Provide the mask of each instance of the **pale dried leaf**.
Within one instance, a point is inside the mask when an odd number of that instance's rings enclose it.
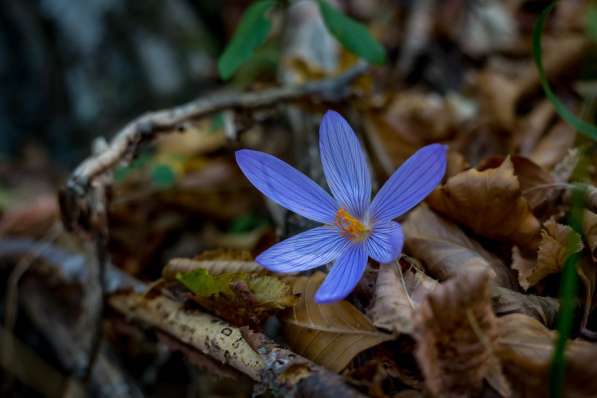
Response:
[[[494,346],[497,335],[496,318],[491,309],[489,275],[484,271],[475,271],[462,273],[438,286],[422,303],[415,318],[414,336],[417,342],[416,357],[425,378],[426,387],[434,397],[457,397],[468,396],[480,390],[483,380],[487,377],[502,384],[500,390],[508,390],[508,386],[501,374],[499,364],[494,356]]]
[[[257,263],[253,261],[227,260],[199,260],[184,258],[174,258],[169,261],[162,271],[162,277],[165,279],[174,279],[178,273],[183,273],[192,271],[198,269],[203,269],[207,271],[212,275],[218,275],[224,273],[247,272],[247,273],[264,271],[264,268]]]
[[[520,285],[526,290],[536,284],[548,275],[560,272],[568,255],[582,251],[583,245],[580,237],[571,227],[557,223],[553,218],[544,223],[544,227],[541,232],[541,239],[537,253],[537,259],[534,261],[524,258],[516,247],[513,248],[513,261],[512,268],[518,271],[518,277]]]
[[[408,253],[425,263],[425,268],[431,276],[441,281],[453,276],[461,272],[468,272],[476,268],[487,270],[492,278],[494,283],[501,286],[510,288],[514,286],[509,269],[497,258],[488,252],[479,244],[470,238],[457,226],[438,216],[426,206],[422,205],[411,211],[402,225],[405,236],[405,245]]]
[[[399,262],[382,265],[377,274],[377,279],[374,304],[368,314],[376,327],[397,333],[404,333],[408,334],[412,333],[414,312],[425,295],[436,287],[437,282],[422,272],[413,268],[402,272]]]
[[[530,211],[528,204],[522,195],[518,179],[514,174],[514,168],[511,160],[507,158],[498,168],[480,171],[473,169],[461,173],[451,178],[443,185],[428,197],[428,202],[433,209],[453,220],[466,226],[479,234],[490,238],[511,241],[523,246],[533,246],[537,237],[540,227],[539,222]]]
[[[496,347],[496,354],[500,359],[505,373],[508,377],[517,396],[528,397],[543,397],[549,395],[549,372],[556,332],[547,329],[536,319],[520,314],[513,314],[498,318],[499,336]],[[563,397],[586,398],[597,396],[597,347],[592,344],[578,340],[572,340],[567,343],[566,358],[566,374]]]
[[[360,352],[381,343],[393,339],[392,335],[378,331],[368,319],[350,303],[346,301],[342,301],[330,304],[317,304],[314,299],[314,295],[325,276],[322,272],[318,272],[308,277],[299,277],[294,280],[293,294],[302,294],[298,302],[283,320],[285,336],[291,348],[295,351],[333,371],[340,372]]]

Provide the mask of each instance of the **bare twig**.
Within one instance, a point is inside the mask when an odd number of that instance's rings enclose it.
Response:
[[[233,92],[224,92],[200,98],[185,104],[169,109],[146,113],[131,122],[118,132],[106,150],[83,161],[72,174],[61,194],[60,202],[64,222],[68,229],[76,229],[82,226],[84,230],[89,230],[93,223],[95,203],[91,200],[90,193],[97,178],[105,174],[120,162],[134,156],[141,142],[151,141],[160,134],[184,130],[188,121],[205,117],[224,110],[253,110],[311,97],[325,101],[338,101],[345,98],[350,92],[348,88],[351,82],[367,70],[367,64],[359,63],[340,76],[298,85],[279,87],[261,91],[243,93]],[[108,184],[105,180],[101,185]]]

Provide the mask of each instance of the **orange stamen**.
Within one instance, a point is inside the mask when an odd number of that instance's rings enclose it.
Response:
[[[356,241],[361,241],[365,239],[369,231],[369,230],[364,224],[347,212],[344,208],[340,208],[336,214],[335,222],[336,226],[340,229],[342,234],[351,240]]]

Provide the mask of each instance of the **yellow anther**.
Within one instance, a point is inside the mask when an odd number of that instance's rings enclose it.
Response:
[[[347,212],[344,208],[340,208],[336,214],[335,222],[336,226],[340,229],[342,234],[351,240],[356,241],[361,241],[365,239],[369,233],[369,229],[360,221]]]

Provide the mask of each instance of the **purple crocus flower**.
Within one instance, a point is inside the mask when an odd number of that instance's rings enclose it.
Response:
[[[395,260],[401,254],[404,238],[400,225],[392,220],[405,213],[423,200],[440,182],[445,173],[447,147],[438,143],[423,147],[410,157],[393,174],[370,203],[371,180],[365,156],[356,136],[346,120],[335,111],[329,111],[324,115],[320,128],[320,151],[324,174],[333,197],[302,173],[276,157],[262,152],[244,149],[236,152],[236,161],[245,175],[256,188],[276,203],[304,217],[325,224],[296,235],[271,247],[257,257],[256,261],[270,271],[288,273],[309,270],[336,261],[315,296],[317,303],[330,303],[343,299],[353,290],[364,272],[369,257],[382,264]]]

